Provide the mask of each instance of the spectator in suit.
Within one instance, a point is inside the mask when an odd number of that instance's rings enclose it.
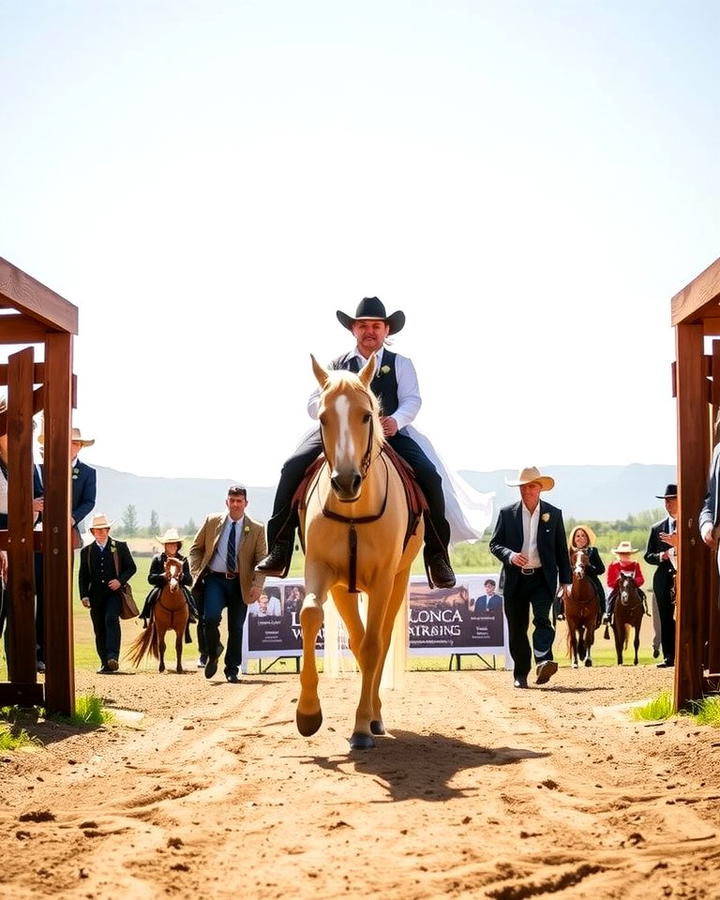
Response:
[[[94,540],[80,551],[79,588],[82,605],[89,609],[95,635],[96,647],[101,664],[98,674],[109,674],[117,671],[120,654],[121,632],[119,619],[121,610],[120,588],[125,585],[136,572],[136,566],[126,542],[110,538],[109,533],[112,524],[103,513],[92,517],[89,530]]]
[[[552,645],[555,635],[550,614],[559,579],[565,597],[572,581],[564,524],[561,510],[540,499],[540,493],[554,488],[554,478],[541,474],[535,466],[521,469],[516,480],[506,480],[506,484],[519,487],[521,498],[519,502],[501,509],[490,543],[490,550],[503,564],[501,579],[505,615],[508,623],[509,647],[514,663],[514,687],[526,688],[532,660],[530,643],[528,639],[529,613],[533,611],[533,653],[536,665],[536,684],[544,684],[556,673],[558,666],[553,657]]]
[[[664,660],[656,665],[660,668],[673,667],[675,658],[675,639],[674,596],[676,565],[676,549],[678,540],[676,522],[678,504],[676,484],[668,484],[663,495],[655,495],[664,501],[667,517],[656,523],[651,527],[644,559],[649,564],[657,567],[653,577],[653,589],[660,616],[661,632],[661,646]]]
[[[228,644],[224,662],[225,678],[231,683],[238,683],[242,654],[242,636],[248,606],[259,599],[265,577],[255,571],[255,567],[265,556],[267,552],[263,526],[245,514],[248,502],[246,488],[239,485],[229,487],[226,502],[227,512],[208,516],[195,537],[188,553],[195,597],[203,596],[199,606],[202,628],[198,627],[201,656],[206,654],[205,675],[209,680],[217,671],[219,658],[224,648],[220,641],[220,625],[223,609],[227,607],[228,627]]]

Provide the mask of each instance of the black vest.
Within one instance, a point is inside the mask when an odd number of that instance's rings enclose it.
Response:
[[[399,406],[396,366],[396,354],[387,350],[383,350],[382,365],[371,382],[370,387],[380,403],[381,416],[392,416]],[[331,369],[336,370],[342,369],[351,371],[357,374],[360,370],[360,362],[356,355],[346,354],[331,362]],[[382,369],[389,369],[383,373]]]

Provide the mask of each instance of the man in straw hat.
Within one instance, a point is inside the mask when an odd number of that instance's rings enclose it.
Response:
[[[357,373],[371,355],[376,353],[376,373],[370,385],[381,404],[383,431],[387,442],[411,465],[430,508],[425,517],[425,563],[431,583],[440,588],[454,587],[455,579],[449,558],[450,527],[446,517],[442,481],[435,466],[415,440],[405,432],[405,427],[414,421],[422,403],[415,369],[410,359],[390,351],[384,345],[388,337],[399,332],[406,322],[403,311],[397,311],[388,316],[383,303],[375,296],[360,301],[354,317],[338,310],[336,315],[340,323],[353,334],[356,344],[355,349],[332,361],[329,368],[349,370]],[[290,566],[298,518],[292,499],[308,466],[322,451],[321,433],[317,428],[302,443],[284,464],[275,496],[273,514],[267,525],[269,554],[256,568],[265,575],[285,577]],[[317,390],[311,397],[308,410],[312,418],[317,419],[319,395]]]
[[[552,645],[556,634],[549,615],[560,578],[564,598],[572,581],[566,537],[561,510],[540,499],[540,493],[554,488],[554,478],[540,473],[536,466],[520,469],[516,480],[505,479],[507,485],[520,487],[521,501],[501,509],[490,543],[490,550],[503,564],[501,579],[504,596],[504,610],[508,625],[509,645],[514,664],[514,687],[527,688],[532,659],[528,632],[530,607],[533,611],[532,649],[536,665],[536,684],[545,684],[559,668],[553,658]]]
[[[79,428],[73,427],[71,431],[71,535],[72,547],[75,551],[82,546],[81,529],[84,519],[94,508],[96,501],[96,469],[79,460],[79,454],[82,449],[94,445],[95,439],[84,439]],[[36,607],[37,611],[36,620],[38,655],[38,671],[45,671],[44,634],[44,579],[42,554],[38,553],[35,557]],[[41,453],[44,447],[44,436],[41,432],[37,438]],[[44,468],[42,463],[39,467],[40,479],[44,482]]]
[[[96,647],[101,664],[98,674],[109,674],[117,671],[120,653],[121,633],[119,620],[121,609],[120,588],[127,583],[137,570],[127,543],[110,538],[109,534],[112,524],[103,513],[92,517],[89,531],[94,539],[80,551],[79,588],[82,605],[89,609],[95,635]]]
[[[678,508],[677,484],[668,484],[663,495],[656,495],[657,499],[663,499],[667,516],[652,526],[650,532],[644,558],[647,563],[657,567],[653,577],[653,591],[658,607],[661,631],[661,647],[664,659],[657,666],[661,668],[673,667],[675,658],[675,641],[676,633],[674,613],[674,598],[676,566],[676,551],[678,540],[676,520]]]

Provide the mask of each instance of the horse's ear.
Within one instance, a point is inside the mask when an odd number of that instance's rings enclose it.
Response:
[[[359,377],[365,388],[368,388],[375,374],[375,364],[376,356],[373,352],[359,373]]]
[[[328,372],[321,366],[319,364],[313,355],[311,353],[312,366],[314,374],[321,388],[324,389],[328,381]]]

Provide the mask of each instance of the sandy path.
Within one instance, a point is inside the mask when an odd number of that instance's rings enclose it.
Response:
[[[681,721],[655,726],[628,723],[611,708],[618,703],[655,695],[670,684],[670,673],[649,668],[562,669],[547,687],[515,692],[507,673],[470,671],[408,674],[404,688],[385,694],[386,723],[392,732],[374,751],[349,753],[347,744],[358,687],[354,678],[320,679],[325,721],[318,735],[304,740],[294,730],[297,676],[246,676],[241,685],[208,682],[200,675],[81,675],[79,688],[95,687],[119,707],[152,710],[137,726],[122,725],[78,735],[58,725],[42,731],[47,749],[4,758],[0,790],[1,894],[17,896],[113,897],[208,896],[301,897],[372,896],[412,898],[468,895],[513,900],[528,897],[720,897],[720,732]]]

